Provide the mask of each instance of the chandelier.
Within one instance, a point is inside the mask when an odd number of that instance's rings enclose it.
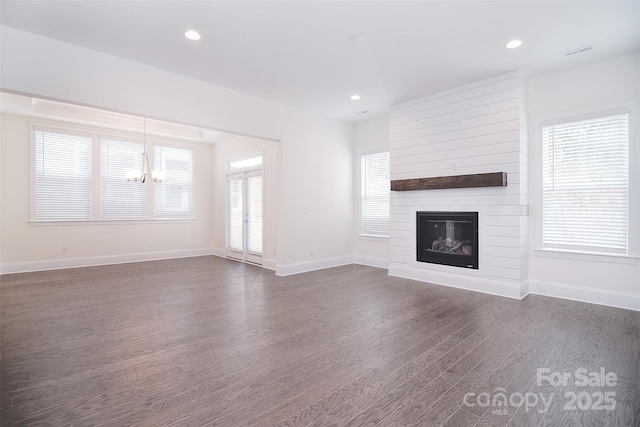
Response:
[[[137,170],[137,169],[128,171],[126,175],[127,180],[130,181],[145,183],[149,179],[154,182],[158,182],[162,181],[163,177],[161,171],[151,170],[149,163],[147,150],[146,135],[146,117],[143,120],[143,134],[144,150],[142,154],[142,170]]]

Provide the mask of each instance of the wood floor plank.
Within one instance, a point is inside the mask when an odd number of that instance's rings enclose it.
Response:
[[[379,425],[387,427],[400,427],[408,425],[426,411],[455,385],[460,381],[460,377],[445,371],[443,373],[428,384],[394,411],[388,414]]]
[[[345,403],[344,403],[307,426],[312,427],[339,427],[344,426],[346,422],[355,416],[359,411],[355,408]]]
[[[479,301],[485,298],[481,296],[474,296],[459,305],[461,309],[447,317],[440,320],[433,326],[413,335],[410,339],[394,345],[395,352],[384,351],[375,354],[382,354],[389,357],[389,360],[381,359],[381,364],[367,374],[360,376],[354,381],[336,389],[330,394],[313,403],[283,421],[280,425],[286,426],[303,425],[321,416],[326,412],[332,410],[353,396],[375,388],[377,382],[401,366],[410,364],[416,372],[422,368],[416,368],[416,362],[427,360],[435,355],[434,351],[440,351],[438,345],[445,340],[449,340],[451,346],[458,343],[461,339],[451,336],[465,325],[464,319],[480,307]],[[276,408],[268,414],[262,414],[259,420],[255,420],[248,425],[266,426],[282,418],[282,408]],[[298,396],[297,400],[307,402],[311,399],[318,399],[317,388],[308,393]],[[420,339],[424,340],[414,345],[415,341]],[[404,352],[400,350],[410,348]]]
[[[551,372],[566,373],[573,375],[576,365],[576,356],[583,352],[591,352],[591,334],[601,335],[598,331],[602,329],[602,319],[596,313],[601,309],[596,306],[588,306],[567,302],[555,320],[555,326],[551,328],[548,338],[529,359],[512,382],[507,388],[507,394],[515,392],[524,393],[529,393],[548,399],[552,404],[548,407],[539,404],[534,407],[523,404],[518,406],[508,425],[518,426],[541,425],[578,425],[575,411],[568,411],[563,408],[566,402],[565,393],[572,390],[573,377],[569,378],[566,385],[556,385],[544,380],[539,383],[537,371],[541,369],[547,369]]]
[[[387,276],[386,270],[352,265],[280,278],[261,268],[211,256],[193,258],[8,275],[0,276],[0,422],[1,426],[85,425],[269,427],[375,425],[382,427],[419,426],[637,425],[640,414],[640,313],[536,296],[519,301]],[[536,385],[537,368],[572,371],[580,367],[611,370],[618,375],[617,385],[605,389],[616,392],[616,410],[565,412],[559,399],[544,414],[517,404],[493,412],[482,406],[464,406],[464,395],[470,391],[492,393],[499,387],[508,393],[598,392],[602,387]]]
[[[472,414],[461,408],[459,408],[441,427],[472,427],[477,426],[479,419],[476,415]]]
[[[464,326],[470,323],[479,323],[487,321],[483,311],[479,311],[453,324],[442,332],[440,337],[445,339],[430,350],[390,374],[368,389],[356,395],[348,401],[351,405],[364,410],[389,393],[397,386],[409,380],[419,381],[428,379],[431,374],[433,379],[449,366],[448,362],[467,353],[467,348],[487,333],[491,329],[484,324],[484,329],[473,328],[474,333],[464,336],[470,331]],[[460,330],[466,330],[464,334],[460,334]],[[426,381],[422,386],[426,385],[430,381]]]

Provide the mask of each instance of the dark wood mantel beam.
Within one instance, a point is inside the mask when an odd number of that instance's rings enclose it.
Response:
[[[436,189],[466,188],[479,187],[507,186],[507,172],[496,172],[494,173],[488,173],[465,175],[424,178],[397,180],[391,180],[391,191],[431,190]]]

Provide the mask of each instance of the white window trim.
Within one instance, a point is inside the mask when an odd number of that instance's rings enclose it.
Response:
[[[264,164],[264,150],[248,155],[244,155],[240,157],[229,159],[226,162],[226,174],[227,176],[240,174],[244,172],[255,171],[262,171]],[[231,169],[231,163],[250,159],[259,157],[263,158],[261,164],[242,168]]]
[[[390,240],[390,236],[385,236],[366,234],[362,233],[362,172],[361,168],[363,156],[387,152],[391,155],[391,150],[387,147],[380,147],[371,149],[361,150],[356,160],[357,162],[357,172],[356,176],[357,194],[358,196],[356,202],[357,223],[356,226],[357,231],[356,236],[359,240],[370,241],[388,242]],[[391,225],[391,214],[389,220]]]
[[[143,224],[166,223],[192,223],[197,221],[197,218],[174,219],[172,218],[166,219],[113,219],[81,220],[35,220],[29,221],[29,225],[37,227],[56,226],[80,226],[103,225],[136,225]]]
[[[636,256],[615,254],[597,253],[591,253],[553,249],[543,248],[545,249],[535,249],[534,252],[538,255],[544,257],[566,259],[579,260],[595,262],[604,262],[622,264],[634,264],[638,262],[640,258]]]
[[[197,221],[196,208],[197,145],[193,143],[176,139],[151,135],[144,135],[138,132],[132,132],[122,131],[105,127],[76,125],[68,123],[29,121],[29,226],[79,226],[102,225],[125,225],[161,223],[188,223]],[[153,147],[157,145],[193,150],[193,218],[154,218],[154,185],[152,181],[145,185],[149,185],[147,192],[147,218],[141,219],[100,219],[101,211],[100,160],[100,138],[122,138],[135,142],[147,143],[147,150],[153,166]],[[35,176],[35,134],[37,130],[85,136],[91,137],[92,141],[92,194],[92,220],[38,220],[35,213],[36,201]],[[140,163],[143,158],[140,154]]]
[[[545,257],[595,262],[634,264],[640,260],[640,209],[640,186],[638,182],[640,175],[638,169],[640,165],[640,145],[638,129],[639,111],[637,103],[627,103],[605,107],[559,114],[550,116],[540,117],[535,120],[533,152],[536,164],[535,177],[531,194],[534,194],[540,207],[536,216],[536,227],[537,231],[533,237],[535,254]],[[591,119],[625,113],[629,113],[628,172],[628,249],[627,254],[619,254],[588,252],[549,248],[543,247],[543,216],[542,211],[543,189],[542,182],[543,178],[542,127],[558,124]]]
[[[360,240],[371,241],[389,242],[390,236],[381,236],[373,235],[358,233],[357,236]]]

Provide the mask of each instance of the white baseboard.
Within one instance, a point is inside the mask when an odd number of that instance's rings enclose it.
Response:
[[[201,256],[214,255],[214,248],[200,248],[198,249],[190,249],[128,254],[63,259],[8,263],[2,264],[1,270],[3,275],[8,274],[74,268],[127,263],[150,261]]]
[[[358,264],[381,268],[388,268],[390,276],[400,277],[414,280],[517,299],[521,299],[528,294],[540,295],[608,306],[631,310],[640,311],[640,294],[627,293],[588,288],[556,283],[530,280],[517,285],[479,278],[422,270],[402,265],[390,264],[386,259],[356,255],[321,259],[306,262],[287,264],[277,264],[276,260],[264,259],[262,267],[276,271],[277,276],[285,276],[351,264]],[[217,248],[200,248],[181,250],[78,258],[10,263],[1,264],[2,275],[7,274],[105,265],[213,255],[226,258],[224,250]]]
[[[277,265],[277,260],[267,258],[263,258],[262,267],[269,270],[276,271]]]
[[[557,283],[530,280],[530,293],[534,294],[576,301],[603,305],[636,311],[640,311],[640,294],[634,294],[581,287]]]
[[[459,275],[434,271],[429,271],[398,264],[390,263],[389,268],[389,275],[392,276],[426,282],[434,284],[490,294],[520,300],[526,294],[522,294],[525,290],[522,285],[507,283],[470,276],[464,275]]]
[[[272,270],[276,270],[277,261],[273,259],[265,258],[263,258],[262,263],[262,267],[266,269]],[[213,248],[212,251],[212,255],[217,256],[223,258],[228,258],[227,255],[226,250],[223,248]]]
[[[279,276],[285,276],[303,273],[318,270],[346,265],[355,263],[353,256],[342,256],[344,257],[325,258],[311,261],[288,264],[278,264],[275,269],[276,273],[275,274]]]
[[[384,258],[373,257],[358,255],[354,255],[354,263],[356,264],[374,267],[388,269],[389,265],[389,260]]]
[[[226,252],[224,248],[212,248],[212,255],[218,256],[219,257],[226,258]]]
[[[522,299],[528,295],[530,294],[530,283],[529,279],[527,279],[522,283],[520,285],[520,299]]]

